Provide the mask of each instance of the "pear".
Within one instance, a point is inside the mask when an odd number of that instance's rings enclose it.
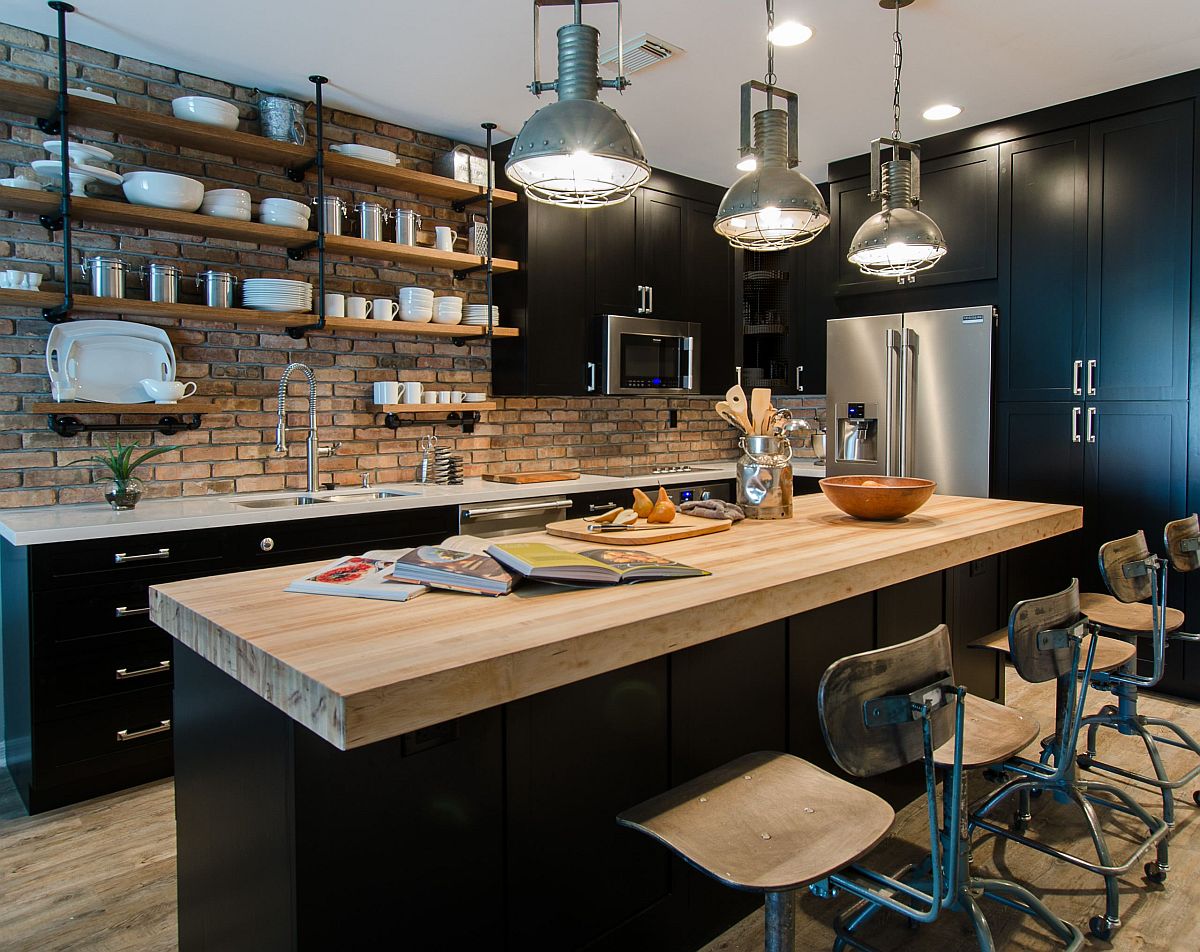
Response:
[[[640,518],[648,518],[654,508],[654,504],[651,500],[642,490],[635,488],[633,491],[633,503],[632,508]]]
[[[650,513],[647,517],[647,522],[655,524],[664,524],[672,522],[676,514],[676,509],[665,488],[660,487],[657,498]]]
[[[594,517],[587,521],[599,524],[609,524],[614,522],[622,512],[627,511],[619,507],[610,510],[600,515]]]

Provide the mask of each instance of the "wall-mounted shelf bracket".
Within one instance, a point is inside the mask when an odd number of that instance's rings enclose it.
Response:
[[[172,415],[160,417],[156,423],[119,423],[97,424],[84,423],[74,416],[59,414],[48,414],[48,427],[60,436],[71,437],[86,433],[103,432],[138,432],[156,431],[168,436],[181,432],[198,429],[201,424],[201,413]]]
[[[485,263],[453,271],[453,276],[455,280],[460,280],[478,271],[487,270],[487,265]]]
[[[308,243],[287,249],[287,255],[289,259],[298,261],[304,259],[310,251],[316,249],[320,250],[323,246],[323,240],[319,239]]]
[[[452,204],[452,209],[457,212],[465,212],[470,206],[487,201],[487,192],[475,196],[455,201]]]
[[[286,174],[289,180],[299,183],[303,182],[308,171],[312,169],[317,163],[317,159],[315,157],[297,165],[289,166],[286,170]]]
[[[445,426],[453,428],[461,428],[464,435],[473,433],[475,426],[480,420],[480,413],[476,411],[463,411],[461,412],[450,412],[444,420],[414,419],[402,419],[400,414],[394,413],[386,413],[384,420],[384,426],[394,430],[408,426]]]

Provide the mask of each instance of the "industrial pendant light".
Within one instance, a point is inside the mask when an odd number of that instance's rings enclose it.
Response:
[[[597,100],[600,88],[623,90],[630,85],[624,74],[621,0],[598,0],[618,4],[618,76],[604,81],[598,75],[599,30],[582,22],[582,0],[574,0],[574,20],[558,30],[558,79],[548,83],[540,82],[539,15],[542,5],[562,5],[561,0],[534,0],[534,79],[528,88],[537,96],[548,90],[557,91],[558,101],[541,108],[523,125],[504,168],[509,178],[522,187],[531,199],[550,204],[583,208],[621,203],[649,178],[650,168],[638,136],[615,110]]]
[[[735,247],[756,251],[776,251],[806,244],[823,231],[830,219],[824,199],[814,184],[795,167],[798,163],[798,99],[796,94],[777,87],[774,69],[774,43],[767,38],[768,64],[765,82],[749,81],[741,87],[741,156],[749,169],[731,186],[720,203],[714,228]],[[751,99],[754,89],[767,94],[767,108],[751,115]],[[767,0],[768,37],[774,26],[774,1]],[[784,98],[788,110],[772,108],[775,97]]]
[[[914,274],[933,267],[948,251],[941,229],[930,217],[919,210],[920,188],[920,146],[902,140],[900,129],[901,76],[903,52],[898,12],[914,0],[878,0],[881,7],[895,10],[893,126],[892,137],[873,140],[871,152],[871,188],[868,196],[872,201],[881,200],[883,209],[863,223],[854,235],[847,258],[865,274],[897,277],[900,283],[912,283]],[[884,145],[890,148],[890,160],[882,163],[881,154]]]

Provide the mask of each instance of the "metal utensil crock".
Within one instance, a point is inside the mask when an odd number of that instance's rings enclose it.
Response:
[[[176,266],[168,263],[154,262],[148,265],[146,270],[147,274],[146,281],[150,301],[164,303],[178,303],[179,279],[182,271]]]
[[[262,133],[265,137],[278,141],[291,142],[297,145],[302,145],[306,142],[305,113],[305,105],[287,98],[260,93],[258,101],[259,116]]]
[[[97,297],[113,297],[120,298],[125,296],[125,282],[127,273],[130,273],[126,262],[121,258],[97,255],[83,260],[80,265],[83,276],[89,278],[91,294]]]
[[[209,270],[196,275],[195,279],[197,286],[204,285],[205,304],[210,307],[227,308],[234,308],[234,289],[238,279],[232,273]]]
[[[789,442],[785,437],[765,436],[744,436],[738,440],[744,455],[737,462],[737,501],[749,519],[786,519],[792,517],[793,473],[791,464],[792,450]]]

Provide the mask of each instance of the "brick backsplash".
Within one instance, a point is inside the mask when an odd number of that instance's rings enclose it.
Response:
[[[205,415],[200,429],[171,436],[136,433],[128,438],[181,447],[156,459],[146,477],[150,495],[165,496],[303,488],[303,434],[294,434],[288,457],[273,455],[277,380],[289,360],[312,365],[318,377],[318,419],[322,442],[341,441],[337,455],[322,462],[322,474],[340,484],[357,484],[363,472],[379,482],[411,479],[427,424],[388,430],[369,400],[372,382],[400,378],[487,392],[490,379],[490,347],[361,334],[315,335],[303,340],[231,325],[138,319],[164,326],[176,350],[179,380],[196,380],[200,396],[221,400],[222,412]],[[703,398],[502,398],[470,435],[438,427],[437,438],[465,456],[467,474],[536,469],[574,469],[632,457],[639,462],[674,463],[735,456],[736,438]],[[0,508],[97,501],[100,495],[89,468],[76,464],[113,440],[111,433],[59,438],[28,405],[50,399],[44,356],[48,325],[30,312],[8,307],[0,318]],[[179,261],[187,276],[213,266],[244,276],[315,276],[315,260],[291,262],[280,249],[136,228],[87,225],[74,230],[77,281],[79,258],[95,252],[118,253],[136,266],[151,260]],[[254,115],[254,90],[69,42],[70,80],[111,94],[123,105],[169,115],[171,99],[189,93],[218,96],[241,104],[243,117]],[[307,198],[315,194],[314,182],[293,183],[276,167],[75,127],[73,137],[100,143],[115,154],[115,169],[149,168],[177,172],[203,180],[208,187],[235,186],[250,189],[255,201],[274,195]],[[392,296],[397,285],[418,284],[484,301],[484,285],[476,278],[455,282],[446,270],[417,271],[383,262],[331,258],[327,261],[326,290]],[[332,142],[355,142],[394,149],[406,165],[431,172],[434,159],[455,144],[447,138],[336,110],[326,110],[325,136]],[[0,257],[15,267],[43,272],[47,284],[63,280],[60,248],[30,216],[0,212]],[[54,86],[56,42],[43,35],[0,23],[0,79]],[[44,156],[41,134],[30,117],[0,112],[0,178]],[[326,190],[349,200],[374,199],[418,211],[427,230],[437,223],[462,227],[466,217],[440,202],[386,189],[367,190],[335,179]],[[291,425],[304,425],[302,382],[293,385]],[[816,415],[823,399],[790,400],[795,410]],[[243,130],[257,133],[257,122],[243,120]],[[185,282],[184,300],[198,300]],[[669,427],[670,410],[677,411],[677,427]],[[97,195],[120,190],[92,186]],[[135,281],[130,296],[142,293]]]

